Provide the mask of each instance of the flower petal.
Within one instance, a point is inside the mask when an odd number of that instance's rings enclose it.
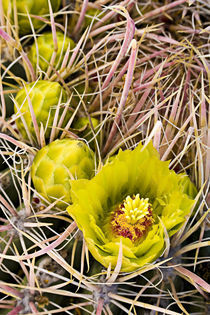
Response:
[[[133,151],[128,150],[119,152],[117,156],[105,165],[102,169],[95,177],[90,180],[72,181],[73,204],[66,209],[76,221],[79,227],[82,231],[88,247],[94,258],[107,267],[111,264],[113,269],[117,262],[120,240],[122,240],[123,253],[122,266],[121,271],[130,271],[135,270],[148,263],[152,262],[160,256],[164,251],[164,233],[163,226],[160,222],[159,217],[160,217],[170,236],[177,232],[185,220],[194,202],[191,198],[193,190],[191,182],[187,180],[183,174],[178,175],[173,171],[169,169],[169,162],[161,162],[157,152],[150,143],[145,149],[140,143]],[[117,235],[112,229],[110,222],[114,212],[127,196],[138,195],[142,198],[149,198],[149,202],[151,203],[154,222],[148,229],[147,233],[138,240],[133,241],[127,237]],[[191,192],[190,197],[186,194],[190,189]]]

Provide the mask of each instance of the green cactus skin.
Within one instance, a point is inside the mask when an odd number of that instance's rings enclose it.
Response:
[[[54,45],[53,36],[51,32],[47,32],[38,37],[37,42],[37,47],[35,41],[32,45],[29,53],[28,56],[35,70],[37,63],[37,48],[38,46],[39,57],[38,62],[40,67],[42,71],[46,72],[48,68],[52,56],[54,51]],[[75,46],[75,45],[74,41],[70,38],[66,36],[61,32],[56,32],[58,49],[56,55],[55,61],[53,66],[57,69],[62,65],[62,62],[66,52],[68,48],[69,45],[71,51]]]
[[[79,137],[86,139],[88,141],[89,141],[93,138],[93,134],[88,117],[79,117],[73,124],[73,128],[78,130],[78,133]],[[95,134],[98,130],[99,128],[99,120],[95,118],[91,117],[92,126],[93,126]],[[91,148],[94,147],[94,140],[93,142],[92,140],[90,144]],[[97,135],[97,140],[99,143],[99,135]]]
[[[23,35],[32,32],[30,22],[28,18],[27,13],[34,15],[41,16],[48,14],[49,14],[49,9],[48,0],[16,0],[16,4],[18,16],[18,20],[19,32]],[[5,15],[10,17],[11,19],[11,23],[15,23],[14,22],[13,1],[5,0],[3,0],[3,5],[4,13]],[[50,0],[53,12],[56,12],[59,8],[61,1],[62,0]],[[44,25],[42,21],[38,20],[39,19],[32,18],[32,21],[35,31]]]
[[[81,129],[87,126],[88,124],[88,131],[90,131],[90,123],[88,117],[80,117],[74,122],[73,127],[73,128],[77,129]],[[99,120],[95,118],[91,117],[91,121],[94,129],[99,125]]]
[[[89,84],[88,88],[86,88],[84,83],[80,83],[82,84],[79,84],[73,88],[71,90],[73,94],[71,98],[71,106],[74,108],[76,108],[81,101],[81,98],[84,101],[87,106],[87,108],[90,103],[91,95],[93,92],[93,90],[91,86]],[[84,97],[83,95],[84,93]]]
[[[100,14],[101,10],[93,8],[92,9],[88,9],[86,12],[85,18],[84,21],[84,28],[86,28],[91,24],[93,19],[94,19],[93,25],[94,24],[99,20],[96,19],[96,15],[97,16]],[[101,13],[100,18],[104,17],[103,16]]]
[[[45,134],[45,138],[49,138],[51,130],[53,123],[56,107],[59,103],[59,100],[62,92],[62,97],[61,101],[62,106],[67,101],[67,96],[65,91],[58,82],[43,81],[41,80],[37,82],[37,83],[33,82],[25,86],[29,94],[38,125],[40,128],[40,123],[42,123],[45,129],[47,123],[48,127]],[[35,137],[35,133],[33,124],[30,112],[29,105],[25,88],[22,88],[17,94],[15,100],[14,109],[15,113],[24,113],[23,117],[27,125],[31,135]],[[28,139],[27,133],[26,133],[24,125],[20,117],[16,121],[18,129],[21,133],[24,139]],[[70,111],[67,111],[63,124],[64,126],[71,116],[72,115]],[[63,111],[64,106],[61,107],[59,113],[59,119]]]
[[[66,208],[68,203],[71,203],[71,187],[70,180],[75,179],[89,179],[94,176],[95,163],[94,162],[94,153],[83,141],[73,140],[67,138],[62,140],[56,140],[41,149],[36,155],[33,162],[31,172],[34,185],[36,190],[46,199],[51,202],[54,202],[55,200],[64,196],[62,200],[57,203],[57,207],[64,209]]]

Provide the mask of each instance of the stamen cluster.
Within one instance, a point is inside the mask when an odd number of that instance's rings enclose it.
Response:
[[[132,198],[129,196],[127,196],[123,204],[124,212],[126,216],[128,223],[133,224],[137,223],[137,221],[141,220],[143,217],[149,214],[149,210],[148,210],[150,205],[148,201],[149,201],[149,198],[144,199],[144,198],[139,199],[141,198],[140,197],[138,193],[136,196]]]
[[[115,234],[122,236],[129,239],[134,242],[138,240],[147,232],[148,228],[154,221],[152,214],[152,210],[151,205],[148,198],[145,199],[140,197],[138,193],[137,195],[132,197],[127,196],[125,200],[113,214],[111,222],[111,225]]]

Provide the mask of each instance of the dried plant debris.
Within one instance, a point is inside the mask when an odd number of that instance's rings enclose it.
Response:
[[[209,211],[210,198],[209,189],[210,158],[209,149],[210,41],[210,7],[207,0],[153,0],[149,1],[131,0],[118,1],[108,0],[85,1],[77,0],[14,1],[0,0],[0,314],[71,314],[75,315],[96,314],[151,314],[181,314],[204,315],[209,313],[210,216]]]

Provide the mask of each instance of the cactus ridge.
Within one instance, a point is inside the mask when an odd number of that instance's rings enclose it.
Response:
[[[27,11],[30,14],[39,16],[43,16],[47,14],[49,14],[49,7],[48,0],[16,0],[16,5],[18,17],[19,32],[22,34],[26,34],[30,32],[31,32],[31,27],[29,19],[27,15]],[[12,21],[13,23],[14,16],[13,9],[14,11],[13,5],[13,1],[5,0],[3,0],[3,9],[6,16],[11,8],[11,15]],[[56,12],[59,8],[61,1],[62,0],[50,0],[53,12]],[[39,29],[40,27],[44,25],[42,21],[38,20],[39,19],[32,18],[32,20],[33,26],[35,30]]]
[[[35,41],[32,45],[29,52],[28,56],[34,68],[35,69],[36,69],[37,61],[37,46],[38,48],[38,58],[39,56],[38,62],[39,66],[43,72],[46,72],[47,70],[53,54],[55,45],[54,44],[53,36],[51,32],[46,32],[37,38],[37,44]],[[63,59],[68,48],[68,46],[71,51],[75,46],[75,44],[73,40],[59,31],[56,32],[57,48],[55,60],[53,65],[56,69],[60,67],[62,63]],[[71,54],[69,54],[70,58]]]
[[[71,187],[70,180],[85,178],[89,179],[94,176],[94,153],[89,149],[85,143],[77,140],[64,139],[62,140],[57,140],[42,148],[37,154],[34,159],[32,167],[32,179],[37,190],[42,196],[47,198],[49,201],[54,202],[56,198],[65,197],[61,200],[67,203],[71,203]],[[58,206],[65,206],[63,202],[58,202]]]
[[[62,92],[60,115],[67,100],[67,95],[65,91],[58,82],[54,82],[46,81],[40,80],[40,81],[26,85],[26,90],[24,88],[18,92],[15,101],[16,103],[14,109],[15,113],[24,113],[23,117],[32,135],[35,137],[35,133],[33,123],[31,117],[27,96],[27,92],[30,98],[36,118],[39,128],[41,123],[42,123],[46,131],[45,136],[47,138],[49,137],[53,123],[55,111],[60,101],[61,94]],[[17,126],[23,137],[23,138],[27,139],[28,137],[23,123],[20,117],[16,120]],[[68,110],[64,122],[63,126],[68,120],[71,116],[71,112]]]

